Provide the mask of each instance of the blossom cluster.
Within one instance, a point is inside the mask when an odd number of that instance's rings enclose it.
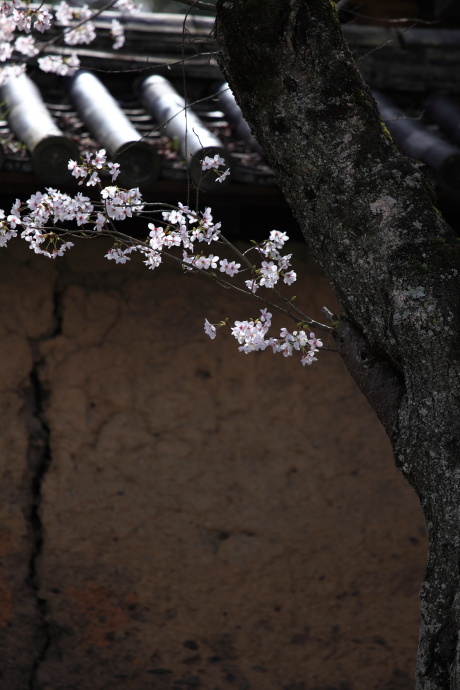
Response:
[[[96,30],[94,24],[91,20],[93,13],[89,7],[85,5],[75,7],[71,7],[64,0],[56,7],[55,14],[56,20],[63,26],[67,28],[64,31],[64,42],[68,45],[90,44],[96,37]],[[70,28],[74,22],[77,24],[75,28]]]
[[[213,157],[205,156],[201,162],[201,166],[203,171],[214,170],[219,171],[220,166],[225,166],[225,161],[219,154],[215,154]],[[230,174],[230,168],[227,168],[225,171],[217,175],[216,180],[217,182],[222,183]]]
[[[61,76],[71,76],[80,68],[80,61],[75,52],[70,55],[66,56],[55,55],[38,58],[38,63],[41,70],[48,73],[52,73]]]
[[[30,35],[33,30],[42,33],[51,28],[52,16],[51,12],[45,7],[32,8],[28,5],[24,5],[20,0],[1,0],[0,5],[0,62],[4,64],[0,69],[0,85],[4,85],[9,78],[19,76],[25,69],[24,60],[39,54],[35,39]],[[15,37],[18,31],[29,35]]]
[[[7,218],[2,210],[0,218],[0,247],[6,246],[7,240],[17,236],[18,226],[22,226],[21,236],[35,252],[53,258],[63,255],[64,251],[74,244],[65,241],[65,236],[72,232],[62,230],[58,224],[74,222],[78,228],[99,233],[107,230],[111,221],[120,221],[141,212],[144,208],[141,195],[138,188],[124,190],[114,186],[102,187],[98,173],[103,170],[115,180],[119,173],[119,164],[107,162],[106,150],[102,149],[95,154],[86,153],[85,158],[80,165],[73,161],[69,161],[68,167],[76,178],[81,178],[81,184],[87,178],[87,186],[100,185],[101,200],[99,203],[92,203],[89,197],[78,192],[74,197],[52,188],[47,188],[46,194],[39,192],[31,196],[25,204],[21,204],[20,200],[16,200]]]
[[[9,239],[18,236],[18,226],[22,226],[21,237],[29,243],[29,247],[37,253],[54,259],[58,256],[62,256],[65,250],[73,246],[72,242],[65,242],[63,238],[54,232],[46,230],[46,225],[51,217],[54,223],[61,221],[74,220],[78,217],[86,217],[92,207],[88,198],[78,194],[74,199],[51,188],[44,194],[38,192],[30,197],[26,206],[22,206],[20,200],[16,200],[12,207],[10,215],[6,217],[4,211],[0,211],[0,247],[4,247]],[[31,212],[21,215],[26,209]]]
[[[42,5],[35,7],[20,0],[0,0],[0,64],[0,85],[5,84],[9,78],[16,77],[25,71],[25,60],[38,56],[44,44],[37,41],[32,32],[46,33],[56,21],[63,29],[63,40],[67,45],[72,46],[92,43],[96,37],[96,29],[92,19],[94,12],[88,5],[71,6],[64,0],[54,7],[54,12]],[[41,70],[65,76],[74,74],[80,68],[80,62],[76,52],[68,56],[49,55],[38,57],[37,61]],[[116,50],[124,45],[125,38],[122,24],[114,18],[111,24],[109,32],[114,42],[112,47]],[[112,7],[123,12],[135,13],[139,9],[132,0],[117,0]]]
[[[187,250],[194,250],[194,242],[203,242],[209,244],[219,240],[221,223],[214,224],[210,207],[206,208],[204,212],[198,213],[179,202],[177,209],[162,212],[164,226],[148,223],[149,234],[147,242],[143,244],[130,245],[124,249],[119,245],[108,252],[107,258],[112,259],[117,263],[126,263],[133,250],[142,253],[145,257],[144,263],[151,269],[157,268],[162,263],[162,253],[164,249],[172,249],[182,247],[182,264],[186,270],[204,270],[217,267],[218,257],[211,254],[207,257],[202,254],[189,254]],[[235,274],[240,266],[225,260],[220,260],[220,269],[230,275]],[[111,188],[106,187],[101,194],[104,196],[105,191]]]
[[[276,230],[272,230],[269,235],[269,239],[260,244],[255,247],[256,251],[264,258],[259,269],[254,268],[252,278],[245,281],[246,287],[250,292],[255,293],[259,287],[274,288],[282,276],[283,282],[289,285],[293,284],[297,278],[296,272],[290,269],[292,254],[281,255],[280,251],[283,247],[288,238],[287,234]]]
[[[63,26],[67,28],[64,31],[64,42],[69,45],[90,44],[96,37],[96,29],[94,24],[91,20],[94,13],[87,5],[71,6],[64,0],[62,0],[57,7],[55,12],[56,20]],[[114,41],[113,47],[116,51],[124,45],[125,40],[123,27],[119,21],[114,19],[111,24],[109,32]],[[115,2],[114,8],[126,12],[135,13],[138,9],[134,2],[124,1],[122,2]]]
[[[119,163],[107,162],[106,149],[102,149],[94,154],[89,152],[84,153],[84,161],[80,164],[73,160],[69,160],[68,168],[71,172],[71,175],[77,178],[82,178],[79,183],[80,186],[86,179],[89,175],[89,179],[86,182],[86,186],[95,186],[102,183],[98,172],[106,169],[114,182],[120,173],[120,167]]]
[[[240,345],[238,350],[247,354],[251,352],[262,351],[270,347],[274,353],[280,353],[286,357],[291,356],[295,350],[301,352],[301,362],[303,366],[310,365],[317,360],[316,354],[323,345],[322,341],[311,331],[309,335],[303,330],[296,330],[291,333],[285,328],[281,329],[279,338],[266,337],[271,326],[272,314],[265,308],[261,310],[259,319],[246,321],[236,321],[230,331]],[[216,329],[226,323],[213,325],[206,318],[204,327],[206,334],[212,339],[216,338]]]
[[[38,8],[33,8],[19,0],[3,0],[0,3],[0,32],[2,41],[5,40],[10,41],[16,30],[30,34],[32,30],[42,33],[51,28],[51,23],[53,18],[51,12],[41,4]]]

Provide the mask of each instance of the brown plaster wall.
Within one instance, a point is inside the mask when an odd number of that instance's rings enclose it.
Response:
[[[104,247],[89,241],[54,263],[29,252],[18,243],[0,253],[1,492],[0,517],[0,687],[4,690],[353,690],[408,690],[412,688],[418,624],[418,591],[424,568],[426,543],[423,519],[415,496],[393,466],[388,442],[380,425],[335,354],[323,353],[320,363],[304,370],[297,361],[266,352],[242,356],[230,336],[221,330],[213,343],[204,334],[202,321],[257,315],[255,306],[197,278],[183,276],[171,267],[150,273],[139,263],[118,267],[102,258]],[[302,245],[297,247],[297,270],[303,277],[295,291],[316,317],[322,305],[335,306],[331,292]]]

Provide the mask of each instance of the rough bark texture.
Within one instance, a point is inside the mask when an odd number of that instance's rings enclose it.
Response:
[[[396,150],[345,44],[333,4],[324,0],[219,0],[216,33],[220,50],[222,67],[246,117],[263,148],[315,256],[329,277],[345,316],[337,331],[346,364],[386,427],[394,449],[396,463],[419,495],[430,533],[428,565],[422,592],[422,617],[416,685],[421,690],[458,689],[460,681],[459,637],[460,602],[459,577],[460,548],[459,539],[460,493],[459,453],[460,427],[459,405],[460,389],[459,335],[460,331],[460,242],[433,205],[432,191],[419,168]],[[375,396],[376,384],[379,390],[389,388],[390,395]],[[365,357],[357,356],[365,338]]]

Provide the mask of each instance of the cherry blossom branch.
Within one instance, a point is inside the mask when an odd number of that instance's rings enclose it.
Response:
[[[192,270],[193,272],[212,280],[225,289],[230,289],[238,293],[252,298],[263,303],[267,307],[269,307],[290,318],[296,323],[299,323],[299,319],[294,318],[289,309],[286,309],[266,298],[260,295],[254,294],[222,278],[217,274],[206,270],[197,266],[192,266],[176,256],[164,250],[161,253],[170,260],[182,266],[186,270]],[[95,233],[87,229],[77,230],[67,230],[64,232],[56,226],[47,226],[45,229],[51,232],[59,232],[62,236],[92,238],[103,236],[118,240],[126,245],[135,246],[141,244],[148,250],[148,242],[135,240],[132,236],[123,233],[119,230],[111,223],[111,230],[99,233]],[[302,322],[329,332],[333,330],[332,327],[317,321],[313,319],[296,307],[296,311]],[[241,253],[234,245],[221,235],[220,238],[225,240],[226,245],[240,257]],[[277,291],[277,292],[283,299],[287,300],[287,298]],[[167,205],[171,208],[178,208],[171,206]]]
[[[191,266],[183,260],[167,251],[163,250],[162,255],[182,266],[186,270],[192,271],[207,278],[212,280],[225,289],[229,289],[261,302],[267,307],[274,309],[293,320],[295,323],[299,323],[299,319],[294,317],[290,309],[286,309],[268,299],[257,294],[254,294],[222,278],[217,274],[206,270],[197,266]],[[112,230],[95,234],[92,231],[88,236],[88,230],[69,230],[64,233],[72,237],[80,237],[84,236],[93,238],[103,236],[118,240],[127,245],[134,246],[141,244],[147,248],[149,243],[136,240],[131,236],[121,232],[111,223]],[[302,322],[329,332],[333,330],[332,327],[317,321],[306,314],[296,307],[295,311]],[[229,240],[220,234],[220,239],[224,241],[226,245],[240,257],[243,254]],[[63,234],[61,229],[55,226],[51,226],[48,230],[55,231],[59,231]],[[276,294],[286,301],[290,301],[276,289]],[[178,208],[168,204],[169,208],[177,209]],[[159,206],[167,206],[158,203]],[[289,303],[290,307],[295,305]]]
[[[224,288],[232,290],[260,301],[266,306],[274,309],[292,319],[296,324],[300,321],[294,317],[291,312],[292,303],[278,290],[275,291],[278,296],[285,301],[289,302],[289,309],[286,309],[268,299],[257,294],[252,293],[222,278],[217,274],[195,265],[191,265],[183,260],[167,251],[163,250],[162,252],[165,257],[179,264],[186,270],[191,270],[196,273],[211,279]],[[139,245],[139,241],[135,240],[129,235],[123,233],[115,227],[112,222],[110,232],[102,232],[101,235],[117,239],[127,244],[134,245]],[[295,306],[295,311],[302,322],[329,332],[334,329],[333,328],[310,317]],[[234,245],[224,236],[220,233],[219,240],[227,246],[240,258],[246,261],[251,268],[253,267],[235,245]],[[167,204],[158,203],[149,204],[153,206],[167,207],[177,211],[180,208]],[[81,236],[85,231],[76,231],[70,230],[67,235],[71,236],[76,235]],[[149,244],[146,242],[141,242],[147,249]]]
[[[220,223],[214,223],[210,207],[201,212],[179,203],[177,207],[159,203],[145,204],[138,189],[124,190],[114,185],[103,186],[99,174],[102,169],[115,181],[120,171],[117,163],[108,162],[104,149],[94,154],[86,153],[81,164],[70,160],[68,168],[81,184],[98,187],[102,201],[94,203],[80,192],[73,197],[53,189],[33,194],[24,205],[17,199],[8,216],[0,209],[0,248],[21,230],[21,236],[35,253],[54,259],[62,255],[74,245],[68,238],[106,236],[115,242],[105,257],[118,263],[127,263],[132,252],[141,253],[148,269],[156,269],[165,258],[179,263],[184,271],[206,275],[219,285],[263,302],[265,306],[257,319],[235,323],[231,330],[244,353],[271,348],[273,352],[289,356],[298,350],[302,365],[311,365],[323,344],[313,333],[307,334],[302,328],[307,325],[320,327],[328,332],[332,329],[306,315],[281,293],[276,284],[281,279],[290,286],[296,279],[295,271],[289,268],[291,255],[281,255],[280,250],[288,238],[285,233],[272,229],[269,239],[254,246],[260,255],[261,267],[254,266],[244,254],[220,233]],[[27,58],[36,58],[41,70],[66,75],[74,73],[80,66],[76,52],[67,57],[56,56],[38,57],[61,40],[70,45],[93,42],[97,31],[92,20],[111,7],[132,0],[112,0],[93,13],[87,5],[77,8],[70,7],[65,0],[58,5],[54,15],[46,8],[20,9],[17,0],[0,0],[0,13],[5,19],[0,30],[3,51],[0,83],[23,72]],[[163,218],[158,224],[148,223],[148,238],[140,241],[118,230],[116,223],[134,215],[148,219],[152,213],[161,213]],[[197,250],[194,243],[210,243],[217,242],[229,248],[251,274],[251,279],[245,281],[246,289],[227,280],[240,273],[241,263]],[[201,175],[196,192],[197,210],[202,177],[214,174],[216,183],[222,183],[231,172],[219,154],[201,160]],[[272,316],[267,307],[275,309],[297,323],[297,329],[291,333],[283,327],[278,338],[268,335]],[[13,39],[17,30],[30,35],[33,29],[42,33],[49,29],[56,20],[65,27],[61,34],[41,44],[41,50],[32,35]],[[123,28],[117,20],[113,20],[111,30],[115,48],[121,47],[124,41]],[[287,308],[254,293],[260,287],[272,289],[280,301],[287,304]],[[200,0],[181,0],[184,4],[201,9],[214,10],[214,6]],[[217,329],[226,324],[226,320],[214,325],[205,320],[205,332],[214,339]],[[168,250],[181,246],[183,250],[182,259]],[[59,226],[68,222],[76,223],[78,229]],[[14,52],[23,56],[9,64]]]
[[[0,211],[0,246],[5,246],[8,240],[18,234],[17,226],[22,226],[21,236],[35,252],[54,259],[73,246],[70,237],[108,236],[115,242],[105,257],[123,264],[130,260],[133,251],[142,255],[144,264],[151,270],[156,269],[165,258],[180,264],[184,271],[205,275],[223,287],[254,298],[266,305],[258,319],[235,323],[231,330],[244,353],[271,348],[273,352],[289,356],[298,350],[303,365],[310,365],[318,359],[314,356],[324,344],[312,333],[308,334],[302,329],[306,326],[314,326],[330,332],[332,327],[319,322],[305,314],[283,295],[276,285],[280,279],[289,285],[296,281],[296,274],[290,267],[291,254],[282,255],[280,251],[288,239],[287,234],[273,229],[268,239],[251,247],[260,254],[261,267],[252,264],[246,255],[221,234],[220,223],[214,223],[210,207],[200,212],[180,203],[176,206],[156,202],[145,204],[138,189],[124,190],[114,185],[103,186],[99,174],[102,170],[115,181],[120,172],[119,164],[108,161],[105,150],[100,150],[96,154],[86,153],[83,162],[70,161],[68,167],[79,183],[97,187],[102,201],[94,202],[79,192],[74,198],[50,188],[45,195],[37,191],[24,205],[17,199],[8,217]],[[115,223],[135,216],[149,220],[152,214],[162,214],[162,220],[148,223],[148,238],[139,240],[120,231]],[[215,176],[216,184],[229,176],[229,169],[225,170],[225,161],[217,153],[213,158],[205,156],[201,163],[202,171]],[[268,335],[272,316],[267,308],[272,308],[296,322],[298,330],[291,332],[282,327],[278,339]],[[241,272],[241,263],[197,250],[197,243],[211,244],[218,243],[230,249],[245,267]],[[287,308],[254,292],[260,287],[272,289],[281,301],[287,304]],[[251,271],[251,279],[245,281],[246,289],[228,280],[247,270]],[[217,328],[226,324],[226,320],[214,325],[205,320],[205,331],[211,338],[215,337]],[[60,227],[59,223],[76,222],[77,229]],[[169,250],[182,247],[182,259]]]
[[[276,284],[281,280],[289,286],[296,280],[296,272],[290,268],[291,254],[282,255],[280,251],[289,237],[283,232],[272,230],[268,239],[251,247],[259,253],[260,267],[251,263],[245,254],[220,233],[220,223],[214,223],[210,207],[197,211],[202,178],[211,175],[217,184],[222,183],[231,172],[220,155],[205,156],[201,163],[201,176],[196,188],[196,211],[180,203],[176,206],[157,202],[145,203],[138,189],[124,190],[113,184],[103,186],[99,174],[103,170],[114,182],[120,172],[119,164],[108,161],[105,150],[100,150],[96,154],[86,153],[81,163],[69,161],[68,168],[81,185],[97,187],[101,200],[94,202],[80,192],[73,197],[50,188],[32,195],[24,205],[17,199],[8,216],[0,209],[0,247],[5,247],[9,239],[19,234],[35,253],[54,259],[62,255],[74,245],[70,238],[110,237],[114,244],[104,257],[117,263],[126,264],[133,252],[139,253],[148,269],[156,269],[165,258],[179,264],[184,271],[205,275],[223,287],[254,298],[265,305],[255,320],[236,321],[230,331],[240,345],[238,349],[246,354],[267,348],[286,357],[299,352],[302,365],[311,365],[323,344],[312,332],[308,333],[302,329],[307,326],[315,326],[330,333],[333,328],[308,317],[281,292]],[[96,28],[92,21],[110,7],[131,4],[133,0],[111,0],[93,13],[87,5],[72,7],[62,0],[52,13],[46,8],[21,8],[18,0],[0,0],[0,15],[4,20],[0,30],[1,55],[0,84],[23,71],[28,58],[36,58],[41,70],[65,75],[73,74],[79,67],[78,55],[38,57],[58,42],[74,45],[92,42],[96,36]],[[162,220],[147,223],[149,232],[146,239],[139,240],[120,231],[116,223],[134,216],[151,220],[152,214],[162,214]],[[272,308],[295,322],[298,330],[291,332],[282,327],[278,338],[269,335],[272,315],[267,309]],[[197,243],[218,243],[228,248],[241,263],[197,250]],[[16,32],[30,34],[33,30],[42,33],[51,28],[53,22],[65,27],[60,34],[38,45],[32,35],[15,38]],[[123,46],[124,38],[121,23],[113,19],[110,31],[116,48]],[[214,11],[214,5],[200,0],[178,0],[190,7]],[[228,279],[246,271],[250,272],[250,279],[245,281],[246,289]],[[205,332],[214,339],[216,330],[227,323],[227,319],[216,325],[211,324],[205,319]],[[281,305],[255,292],[261,287],[273,290]],[[169,250],[182,247],[182,259]],[[77,224],[77,228],[67,227],[68,222]],[[190,105],[184,104],[185,115]],[[23,57],[10,59],[19,53]]]

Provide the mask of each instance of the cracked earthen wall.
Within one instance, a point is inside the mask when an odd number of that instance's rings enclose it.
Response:
[[[0,253],[0,464],[0,690],[247,690],[408,690],[412,688],[418,621],[418,591],[423,572],[426,546],[423,519],[415,496],[395,470],[385,434],[335,354],[323,353],[319,364],[304,370],[296,360],[264,353],[242,356],[229,336],[221,331],[213,343],[203,333],[204,316],[215,322],[228,315],[232,319],[255,314],[255,306],[199,279],[183,276],[172,268],[150,273],[139,263],[116,267],[102,258],[104,246],[88,241],[55,263],[34,255],[18,243]],[[316,317],[322,305],[335,306],[330,291],[302,245],[297,248],[297,270],[303,277],[296,290]]]

